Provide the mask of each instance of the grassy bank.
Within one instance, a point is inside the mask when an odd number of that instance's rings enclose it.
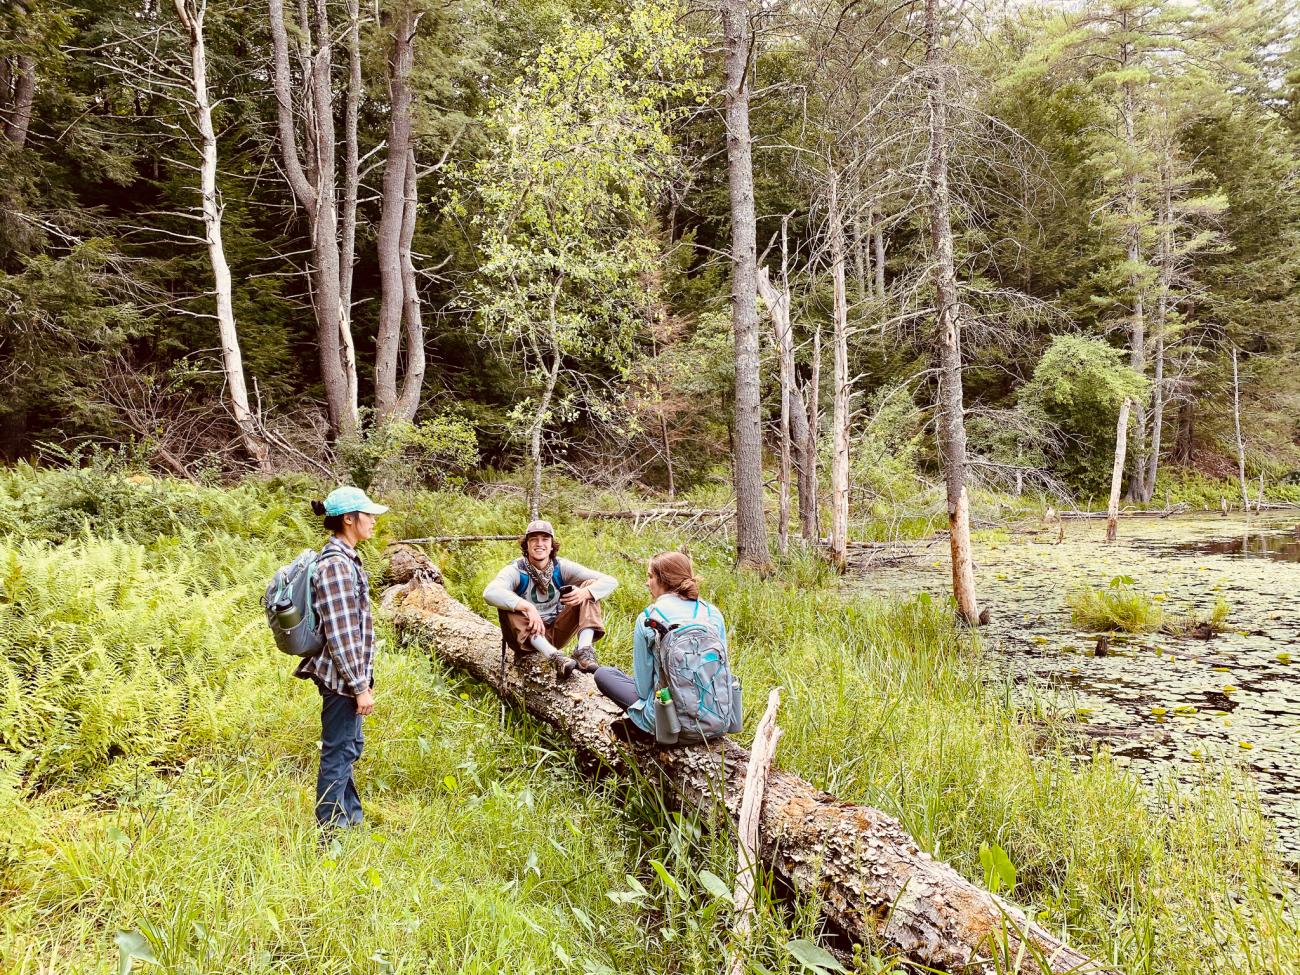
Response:
[[[305,509],[313,486],[295,481],[217,490],[83,473],[15,470],[0,475],[0,817],[12,827],[0,841],[0,961],[6,971],[114,971],[117,932],[135,933],[166,971],[432,971],[717,972],[727,924],[726,903],[707,894],[705,869],[730,882],[730,847],[658,811],[652,793],[582,777],[563,748],[530,722],[501,714],[494,699],[413,649],[400,651],[385,628],[361,784],[370,826],[322,853],[309,822],[318,714],[314,691],[287,676],[291,663],[271,648],[256,602],[269,571],[321,536]],[[1073,763],[1053,732],[1018,715],[946,608],[925,598],[889,604],[845,598],[816,560],[796,557],[769,581],[734,575],[726,548],[707,542],[692,546],[712,597],[728,615],[751,713],[773,685],[786,687],[779,762],[845,798],[870,802],[899,817],[924,847],[981,881],[980,844],[1001,846],[1017,869],[1011,897],[1129,973],[1284,972],[1300,950],[1300,937],[1282,905],[1284,877],[1250,794],[1230,777],[1208,781],[1194,801],[1169,792],[1157,812],[1132,779],[1104,756]],[[644,603],[643,558],[677,541],[668,534],[633,535],[625,525],[566,518],[564,512],[596,503],[578,490],[552,505],[569,556],[607,568],[623,582],[606,606],[610,632],[601,656],[627,666],[631,615]],[[521,497],[505,487],[481,501],[453,492],[396,499],[384,535],[511,533],[525,516]],[[518,548],[490,542],[437,553],[454,591],[477,609],[485,579]],[[813,934],[810,905],[792,916],[766,911],[751,971],[800,971],[788,943]],[[679,882],[684,898],[661,878],[655,863]]]

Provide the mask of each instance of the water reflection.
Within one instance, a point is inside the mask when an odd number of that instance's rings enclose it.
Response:
[[[1260,557],[1287,562],[1300,562],[1300,537],[1295,530],[1283,533],[1275,532],[1248,534],[1236,538],[1178,543],[1170,547],[1177,552],[1214,555]]]
[[[1106,545],[1102,522],[1067,522],[1064,541],[1057,543],[1056,527],[1000,540],[976,540],[977,580],[982,602],[993,610],[993,622],[982,630],[986,647],[1000,657],[1025,699],[1046,704],[1078,727],[1081,753],[1103,744],[1148,783],[1171,772],[1191,787],[1209,762],[1237,762],[1250,771],[1288,859],[1300,861],[1300,578],[1300,540],[1294,533],[1296,513],[1249,520],[1199,517],[1125,520],[1118,544]],[[1071,623],[1065,597],[1076,585],[1106,586],[1117,574],[1130,576],[1172,615],[1193,610],[1205,615],[1220,596],[1232,606],[1225,633],[1209,642],[1156,634],[1111,636],[1105,657],[1095,655],[1099,634],[1078,632]],[[917,557],[854,574],[851,586],[894,596],[925,591],[946,599],[949,585],[946,548],[936,545]]]

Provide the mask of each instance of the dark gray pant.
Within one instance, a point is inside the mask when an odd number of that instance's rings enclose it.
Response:
[[[343,827],[359,825],[363,818],[361,805],[353,776],[353,766],[360,757],[363,747],[362,716],[357,714],[356,698],[335,693],[317,685],[322,698],[320,763],[317,783],[315,812],[318,823],[323,827]]]
[[[625,710],[640,699],[633,678],[614,667],[602,666],[594,673],[594,680],[598,689],[607,697],[614,701]]]

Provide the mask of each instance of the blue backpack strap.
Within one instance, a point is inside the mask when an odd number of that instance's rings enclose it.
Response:
[[[529,577],[527,572],[523,565],[523,557],[515,561],[515,566],[518,573],[518,578],[514,591],[516,595],[522,598],[526,593],[529,581]]]
[[[552,579],[553,585],[557,593],[564,586],[559,559],[557,558],[553,562]]]

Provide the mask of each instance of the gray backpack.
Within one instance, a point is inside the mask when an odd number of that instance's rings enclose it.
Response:
[[[262,601],[276,645],[284,653],[301,657],[314,656],[324,648],[324,635],[320,632],[314,608],[312,585],[316,567],[322,554],[307,548],[293,562],[277,570],[267,588]],[[341,553],[328,553],[342,557]]]
[[[663,688],[669,689],[680,723],[679,742],[686,744],[705,742],[742,729],[743,719],[741,685],[730,670],[725,642],[715,626],[705,620],[672,624],[653,618],[647,609],[645,616],[647,623],[657,635],[654,651],[656,660],[656,692]]]

